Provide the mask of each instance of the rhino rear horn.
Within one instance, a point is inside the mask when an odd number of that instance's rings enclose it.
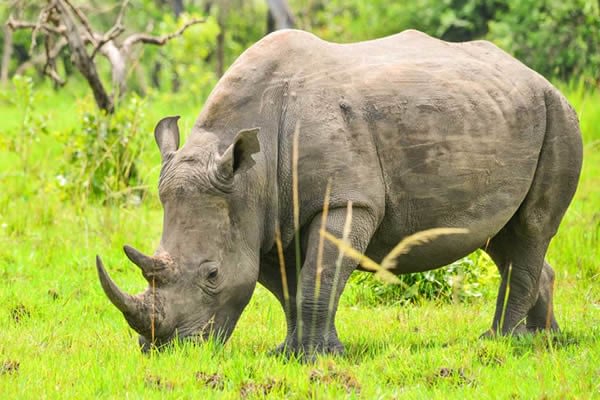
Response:
[[[156,261],[151,257],[145,255],[139,251],[128,245],[124,245],[123,249],[126,255],[129,259],[131,261],[141,269],[144,274],[148,274],[156,270]]]

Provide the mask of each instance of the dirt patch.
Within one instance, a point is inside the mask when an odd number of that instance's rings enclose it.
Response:
[[[17,373],[21,364],[17,361],[13,360],[7,360],[1,363],[0,366],[0,375],[13,374]]]
[[[479,361],[482,365],[489,366],[499,366],[504,364],[507,358],[497,349],[485,347],[481,347],[477,352],[477,357]]]
[[[204,372],[199,371],[195,375],[196,380],[202,383],[210,388],[214,390],[224,390],[224,380],[223,376],[217,373],[209,374]]]
[[[256,396],[254,395],[263,396],[267,396],[272,391],[276,388],[281,387],[282,382],[273,378],[269,378],[266,382],[261,383],[257,383],[253,381],[248,381],[242,384],[240,388],[240,398],[244,399],[250,396]]]
[[[459,386],[474,385],[474,380],[467,376],[463,368],[453,369],[454,368],[441,367],[433,376],[428,379],[429,384],[434,385],[441,380],[449,381]]]
[[[28,318],[31,316],[31,312],[28,310],[26,306],[22,304],[18,304],[10,311],[11,317],[16,323],[19,323]]]
[[[171,381],[166,380],[159,376],[151,375],[147,375],[144,379],[144,383],[146,387],[156,389],[162,390],[166,390],[170,391],[174,389],[175,383]]]
[[[339,385],[345,389],[347,393],[360,393],[361,386],[356,377],[349,371],[344,371],[336,368],[334,365],[330,364],[325,371],[318,369],[312,370],[309,375],[309,381],[312,383],[318,383],[326,385],[335,384]]]

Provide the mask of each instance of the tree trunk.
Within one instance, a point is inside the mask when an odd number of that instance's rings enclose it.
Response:
[[[294,17],[288,4],[286,0],[267,0],[268,5],[270,14],[274,21],[274,30],[287,29],[294,28],[295,24]]]
[[[172,5],[174,14],[176,19],[184,12],[184,9],[183,0],[172,0]]]
[[[225,28],[225,24],[222,10],[219,10],[218,24],[219,26],[219,33],[217,37],[216,58],[216,72],[219,79],[223,75],[224,71],[224,48]]]
[[[108,95],[100,79],[93,61],[88,54],[81,34],[68,9],[62,1],[57,1],[56,5],[62,17],[62,21],[65,25],[66,31],[65,35],[69,44],[72,54],[73,63],[86,79],[93,92],[95,100],[99,108],[110,114],[114,113],[114,105],[112,100]]]
[[[0,69],[0,83],[5,86],[8,82],[9,69],[10,65],[10,60],[12,55],[13,49],[13,33],[11,29],[6,25],[4,25],[4,38],[2,59]]]
[[[176,20],[177,20],[184,10],[183,0],[171,0],[174,15]],[[177,73],[176,69],[172,69],[172,75],[171,90],[177,93],[181,87],[179,74]]]

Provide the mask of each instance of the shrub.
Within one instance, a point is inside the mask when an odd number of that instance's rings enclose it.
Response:
[[[374,306],[382,304],[417,303],[424,300],[435,300],[443,302],[466,302],[485,296],[496,290],[498,278],[495,265],[483,252],[478,251],[443,268],[419,273],[400,275],[401,284],[391,284],[383,282],[377,279],[371,273],[356,273],[352,275],[349,284],[350,290],[347,299],[350,303]]]
[[[61,177],[61,184],[70,194],[82,200],[89,198],[101,198],[107,202],[124,200],[138,205],[144,192],[144,185],[138,173],[136,162],[144,148],[145,142],[144,138],[146,127],[144,120],[145,101],[133,95],[122,103],[112,116],[97,110],[90,100],[83,102],[81,114],[81,127],[68,132],[66,137],[60,138],[63,143],[68,144],[68,162]]]
[[[508,9],[501,13],[496,21],[491,21],[488,38],[515,55],[519,59],[532,68],[545,76],[568,80],[572,78],[587,77],[589,81],[598,83],[600,76],[600,4],[593,0],[507,0]]]

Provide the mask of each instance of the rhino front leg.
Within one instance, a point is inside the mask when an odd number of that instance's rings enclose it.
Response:
[[[339,298],[350,275],[358,264],[352,259],[345,257],[338,263],[339,249],[326,239],[321,241],[322,214],[318,214],[313,220],[308,231],[306,254],[300,275],[299,286],[297,291],[295,316],[296,322],[295,330],[289,330],[284,345],[286,352],[311,356],[317,353],[343,353],[344,348],[338,338],[335,323],[335,319]],[[355,249],[364,252],[377,226],[377,222],[374,213],[365,208],[354,208],[348,240]],[[338,237],[342,237],[347,213],[347,208],[337,208],[330,211],[326,223],[326,231]],[[321,244],[322,248],[321,257],[319,253]]]
[[[284,253],[283,265],[288,267],[285,271],[285,280],[286,284],[284,286],[279,257],[276,248],[264,257],[261,261],[261,268],[259,276],[259,282],[273,294],[279,302],[285,314],[287,327],[287,337],[291,337],[296,328],[296,291],[298,287],[295,266],[295,256],[292,245]],[[275,355],[284,353],[286,346],[285,340],[269,353]]]

